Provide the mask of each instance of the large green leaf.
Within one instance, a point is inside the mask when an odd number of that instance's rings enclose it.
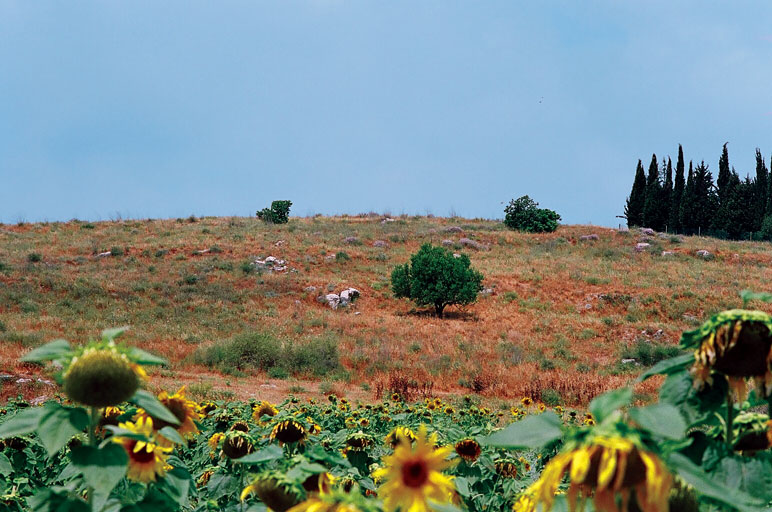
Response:
[[[754,457],[747,457],[735,455],[722,458],[710,476],[721,481],[731,488],[743,491],[750,495],[768,502],[772,499],[772,472],[770,472],[772,461],[769,454],[763,452]]]
[[[180,435],[178,431],[172,427],[168,426],[164,426],[159,432],[162,436],[176,444],[183,445],[187,444],[184,438]]]
[[[55,360],[66,356],[71,353],[71,346],[66,340],[58,339],[36,348],[24,355],[21,359],[22,362],[37,362],[37,363]]]
[[[541,414],[528,416],[522,420],[511,424],[505,428],[496,432],[484,439],[483,443],[492,446],[516,449],[537,449],[560,438],[562,434],[560,417],[550,411]]]
[[[156,356],[136,347],[132,347],[129,352],[130,359],[136,363],[142,365],[162,365],[167,364],[167,360],[158,356]]]
[[[183,506],[187,504],[191,481],[190,473],[184,468],[180,467],[175,467],[165,473],[162,490]]]
[[[685,456],[675,452],[669,458],[670,465],[683,480],[694,488],[697,493],[716,501],[729,508],[739,510],[743,512],[759,511],[764,503],[760,500],[753,497],[743,492],[725,485],[721,480],[713,479],[698,466],[694,464]]]
[[[632,399],[632,388],[627,387],[612,390],[596,397],[589,403],[589,408],[596,422],[600,423],[613,412],[629,404]]]
[[[27,503],[31,512],[91,512],[91,508],[86,502],[62,487],[51,487],[40,490],[34,496],[27,498]]]
[[[688,372],[681,372],[668,376],[660,389],[659,396],[660,403],[670,403],[678,408],[689,427],[703,423],[713,417],[713,413],[724,408],[728,387],[725,380],[714,377],[714,384],[700,391],[694,389],[692,377]]]
[[[113,339],[118,337],[130,328],[127,326],[122,326],[124,327],[112,328],[106,329],[102,331],[102,337],[105,341],[109,340],[113,340]]]
[[[73,447],[71,455],[72,462],[83,475],[87,484],[94,488],[95,492],[100,494],[109,493],[125,475],[127,471],[128,455],[123,447],[115,443],[109,443],[102,447],[85,446]]]
[[[166,408],[154,395],[144,390],[138,390],[135,394],[129,401],[143,409],[151,416],[162,420],[174,425],[179,425],[180,423],[173,413]]]
[[[283,457],[284,453],[282,448],[276,444],[272,444],[256,452],[252,453],[236,460],[236,462],[244,464],[257,464],[279,459]]]
[[[40,419],[45,409],[36,407],[23,410],[1,425],[0,426],[0,439],[28,434],[36,431],[40,422]]]
[[[630,409],[630,417],[643,428],[656,435],[670,439],[679,440],[683,438],[687,429],[686,423],[677,408],[671,404],[663,403],[657,403],[643,407]]]
[[[10,461],[6,455],[0,453],[0,475],[6,477],[12,474],[14,470]]]
[[[79,407],[66,407],[54,402],[48,402],[42,407],[43,412],[40,418],[37,430],[38,435],[49,456],[54,456],[73,436],[86,430],[89,424],[89,417],[86,411]]]
[[[694,361],[694,353],[687,353],[672,358],[661,361],[656,364],[641,374],[637,380],[638,382],[642,382],[651,377],[657,375],[669,375],[683,370],[689,367]]]

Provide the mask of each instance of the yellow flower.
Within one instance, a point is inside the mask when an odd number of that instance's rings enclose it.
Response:
[[[125,449],[129,459],[129,464],[127,476],[130,480],[147,483],[156,480],[156,476],[163,476],[168,468],[166,461],[172,449],[160,446],[153,441],[153,422],[151,418],[140,418],[134,423],[130,422],[120,423],[119,427],[145,436],[148,440],[144,441],[116,436],[112,438],[114,442],[121,444]]]
[[[278,410],[274,405],[269,402],[265,401],[261,401],[253,408],[252,417],[253,421],[262,425],[268,422],[261,419],[265,416],[273,417],[278,414]]]
[[[280,422],[274,426],[270,435],[271,440],[278,440],[281,444],[303,442],[305,439],[307,434],[305,429],[299,422],[292,420],[286,420]]]
[[[523,397],[521,400],[522,405],[526,407],[527,407],[533,404],[533,400],[529,397]]]
[[[423,425],[418,433],[414,447],[404,439],[400,441],[393,454],[384,458],[385,467],[376,471],[373,476],[386,480],[379,488],[379,495],[384,497],[384,512],[400,510],[404,512],[425,512],[430,510],[428,503],[430,501],[446,505],[452,501],[455,492],[452,477],[444,475],[442,471],[452,466],[452,462],[445,460],[453,450],[450,446],[436,447],[436,434],[427,439],[426,429]]]
[[[537,407],[538,411],[540,412],[544,412],[546,411],[546,407],[545,404],[541,403],[539,403]]]
[[[223,433],[214,433],[209,439],[207,443],[213,453],[218,449],[220,442],[227,436]]]
[[[152,418],[156,430],[160,430],[167,426],[172,426],[184,438],[189,439],[199,432],[195,422],[201,419],[202,416],[199,411],[199,406],[194,402],[186,399],[185,394],[185,387],[183,386],[175,394],[169,395],[165,390],[158,396],[158,400],[175,416],[180,423],[180,426],[175,426],[165,421],[153,417],[143,409],[139,409],[137,418]],[[173,443],[159,434],[158,442],[165,446],[171,446]]]
[[[406,427],[398,426],[391,431],[385,438],[384,440],[387,445],[394,448],[403,440],[411,443],[415,441],[416,437],[412,430]]]
[[[481,453],[481,448],[478,442],[470,438],[467,438],[456,443],[454,447],[456,453],[466,461],[471,463],[477,460]]]
[[[659,512],[668,510],[668,498],[673,482],[671,475],[657,455],[636,445],[630,440],[620,437],[599,436],[575,448],[559,453],[545,467],[539,480],[527,489],[515,506],[515,510],[526,512],[535,511],[538,504],[542,504],[545,511],[550,509],[564,475],[569,474],[570,484],[567,494],[570,506],[575,506],[579,494],[588,495],[594,491],[594,503],[597,510],[607,512],[619,512],[615,497],[621,494],[623,503],[628,503],[633,493],[642,512]]]

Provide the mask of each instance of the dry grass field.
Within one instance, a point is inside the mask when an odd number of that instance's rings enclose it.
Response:
[[[0,226],[0,358],[7,373],[33,376],[38,370],[16,362],[30,348],[58,337],[81,343],[107,327],[131,325],[126,341],[169,358],[169,366],[156,372],[153,382],[170,389],[183,382],[198,397],[265,397],[333,391],[368,396],[398,385],[439,394],[480,394],[494,400],[527,396],[550,403],[583,404],[597,394],[635,378],[642,368],[674,353],[679,334],[721,309],[742,306],[738,293],[741,289],[769,290],[772,246],[764,243],[730,242],[694,237],[654,236],[642,253],[633,250],[643,235],[590,226],[561,226],[556,233],[535,235],[508,231],[500,222],[454,218],[404,217],[385,222],[380,215],[292,218],[287,225],[271,225],[252,218],[196,218],[169,220],[45,223]],[[390,294],[391,268],[406,261],[423,243],[438,243],[451,239],[454,252],[467,252],[489,290],[472,306],[448,309],[442,321]],[[351,286],[363,292],[357,303],[334,311],[316,297]],[[13,378],[4,380],[3,396],[45,394],[45,385],[28,384],[22,390]],[[261,271],[249,263],[268,256],[286,260],[288,268],[281,272]],[[639,400],[647,400],[658,386],[656,379],[636,388]],[[462,237],[479,243],[478,250],[460,245]],[[695,255],[701,248],[711,252],[709,259]],[[587,234],[598,234],[598,240],[580,240]]]

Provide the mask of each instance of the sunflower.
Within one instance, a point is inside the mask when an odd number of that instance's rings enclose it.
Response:
[[[147,483],[156,480],[157,476],[163,476],[168,468],[166,461],[172,448],[163,447],[153,441],[154,430],[152,418],[140,418],[134,423],[130,422],[120,423],[119,427],[137,434],[145,435],[146,441],[116,436],[111,439],[123,446],[129,458],[129,464],[127,476],[130,480]]]
[[[304,441],[307,435],[305,428],[301,424],[294,420],[285,420],[276,424],[272,430],[270,436],[270,440],[277,440],[282,444],[290,444]]]
[[[121,408],[112,406],[108,406],[103,410],[100,418],[98,423],[97,430],[100,434],[104,435],[106,426],[117,426],[119,422],[118,418],[126,412]]]
[[[347,450],[356,451],[365,451],[374,444],[372,436],[371,436],[360,431],[352,434],[346,439],[346,444]]]
[[[521,404],[526,407],[528,407],[533,404],[533,400],[529,397],[523,397],[521,400]]]
[[[538,411],[541,413],[545,412],[546,410],[546,405],[542,403],[539,403],[537,407]]]
[[[330,493],[335,477],[326,472],[321,473],[314,474],[305,479],[302,485],[307,493]]]
[[[218,449],[220,442],[227,436],[223,433],[215,433],[208,439],[207,443],[213,453]]]
[[[395,392],[391,396],[391,400],[394,402],[401,402],[402,400],[401,396],[400,394]]]
[[[410,443],[414,442],[416,438],[414,432],[410,429],[406,427],[398,426],[393,429],[385,438],[384,440],[387,445],[394,448],[404,440]]]
[[[204,417],[206,417],[212,412],[217,409],[217,405],[214,402],[210,401],[205,401],[207,402],[203,402],[200,406],[199,411]]]
[[[494,461],[494,466],[497,474],[504,478],[509,478],[513,479],[517,477],[517,463],[514,459],[508,458],[501,458]]]
[[[359,426],[367,428],[370,424],[370,422],[368,418],[361,418],[359,422]]]
[[[477,460],[481,453],[481,448],[478,442],[471,438],[467,438],[460,441],[455,444],[454,448],[457,454],[465,460],[466,462],[471,463]]]
[[[544,510],[550,510],[559,485],[565,474],[569,473],[570,483],[567,495],[570,503],[576,506],[578,495],[589,496],[594,490],[594,503],[597,510],[604,512],[620,512],[615,496],[621,495],[623,503],[627,504],[634,493],[638,505],[643,512],[660,512],[668,509],[668,497],[673,484],[673,478],[657,455],[639,446],[629,439],[619,436],[595,436],[559,453],[547,464],[539,480],[525,491],[526,496],[517,502],[515,510],[534,511],[539,503],[543,504]]]
[[[422,425],[416,438],[416,442],[413,446],[405,440],[401,440],[393,454],[384,458],[385,467],[376,471],[373,476],[386,480],[379,488],[379,495],[384,497],[384,511],[393,512],[399,509],[412,512],[425,512],[429,510],[429,501],[445,504],[451,502],[455,492],[452,477],[443,475],[442,471],[452,466],[452,462],[444,459],[453,451],[451,446],[436,447],[436,434],[427,438],[426,428]]]
[[[158,400],[176,417],[179,422],[179,426],[175,426],[163,420],[153,417],[143,409],[138,410],[138,418],[152,418],[156,430],[160,430],[167,426],[172,426],[184,439],[189,439],[199,432],[198,428],[195,422],[203,418],[200,413],[198,404],[185,398],[185,385],[174,394],[170,395],[165,391],[158,395]],[[160,435],[158,441],[165,446],[170,446],[174,443]]]
[[[131,398],[138,388],[144,372],[141,367],[131,362],[127,355],[120,352],[114,347],[100,348],[87,348],[81,355],[73,357],[63,375],[63,387],[65,392],[72,401],[85,405],[99,408],[117,405]]]
[[[451,406],[446,406],[444,409],[445,414],[449,415],[453,415],[455,413],[455,409]]]
[[[772,317],[763,311],[737,310],[725,311],[713,316],[697,329],[683,333],[681,341],[683,347],[695,349],[695,361],[691,369],[695,387],[700,388],[712,383],[714,372],[725,375],[740,401],[744,400],[747,391],[746,379],[754,379],[760,392],[764,396],[772,394]]]
[[[275,471],[270,471],[259,475],[255,478],[251,484],[244,488],[240,496],[241,501],[246,499],[250,494],[255,494],[271,510],[278,512],[285,512],[301,502],[304,490],[286,479],[285,475]]]
[[[319,494],[311,497],[290,509],[288,512],[379,512],[380,510],[372,501],[367,499],[359,493],[349,493],[344,490],[336,490]]]
[[[230,431],[225,437],[222,443],[222,452],[230,459],[235,460],[245,456],[253,451],[253,443],[251,438],[246,433],[239,431]]]
[[[250,429],[248,424],[247,422],[242,420],[239,420],[233,423],[233,424],[230,428],[231,431],[239,431],[243,432],[248,433]]]

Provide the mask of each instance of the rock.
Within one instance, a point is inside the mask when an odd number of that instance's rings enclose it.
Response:
[[[373,242],[373,247],[384,248],[388,247],[388,243],[385,241],[381,240],[377,240]]]
[[[265,384],[260,385],[261,388],[276,389],[278,389],[278,386],[274,384],[267,383]]]
[[[485,288],[479,292],[479,295],[486,297],[490,296],[494,294],[494,292],[493,288]]]
[[[441,241],[441,245],[447,247],[452,246],[454,245],[454,241],[449,239],[445,239]]]
[[[324,260],[327,261],[334,261],[336,260],[336,256],[335,254],[332,254],[325,256]]]
[[[358,238],[354,236],[350,236],[343,239],[344,243],[348,244],[353,245],[359,244],[360,242]]]
[[[636,363],[636,360],[633,358],[626,358],[621,360],[621,362],[624,364]]]
[[[596,234],[590,234],[586,235],[582,235],[579,240],[586,241],[594,241],[599,240],[599,236]]]
[[[206,254],[210,252],[210,249],[205,249],[201,250],[197,250],[192,253],[195,255],[201,255]]]
[[[706,259],[711,257],[712,255],[709,251],[705,250],[699,250],[697,251],[696,252],[697,257],[698,256]]]
[[[318,289],[314,286],[309,286],[305,288],[304,287],[304,291],[310,293],[312,293],[316,291]]]
[[[457,253],[453,253],[453,257],[456,258],[460,258],[461,256],[461,254]]]
[[[477,250],[484,250],[488,248],[484,245],[478,242],[468,238],[462,238],[458,241],[462,246],[470,248]]]
[[[14,375],[10,374],[0,374],[0,381],[12,380],[14,377]]]
[[[641,234],[648,236],[654,236],[656,235],[656,231],[650,228],[641,228],[640,230]]]
[[[285,242],[284,240],[280,240],[273,244],[277,247],[280,247],[285,244]]]
[[[107,251],[105,252],[99,253],[95,255],[95,258],[102,258],[111,256],[111,251]]]
[[[445,228],[443,231],[447,233],[462,233],[463,231],[464,230],[460,227],[456,226],[452,226]]]
[[[272,256],[267,256],[264,260],[256,259],[253,263],[256,268],[272,271],[280,272],[286,270],[287,268],[285,260],[282,260]]]
[[[647,249],[650,245],[649,243],[641,242],[636,244],[635,249],[636,252],[641,252]]]
[[[22,384],[32,382],[32,379],[28,378],[20,378],[16,380],[17,385],[18,384]]]
[[[354,288],[349,288],[342,291],[339,295],[340,305],[347,305],[354,302],[360,296],[360,292]]]
[[[329,306],[335,311],[338,307],[341,301],[340,300],[340,296],[336,294],[332,293],[328,294],[324,297]]]
[[[676,254],[674,251],[662,251],[661,255],[664,257],[667,256],[672,256]]]
[[[381,220],[381,223],[384,224],[390,222],[394,222],[395,220],[395,219],[388,217],[385,218]]]
[[[353,314],[357,315],[361,315],[361,313],[362,312],[358,311]]]

